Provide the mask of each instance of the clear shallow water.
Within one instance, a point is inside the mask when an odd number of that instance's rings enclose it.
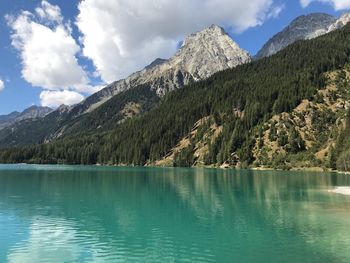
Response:
[[[199,169],[112,168],[54,166],[0,165],[0,262],[278,262],[350,262],[350,196],[328,193],[335,186],[350,186],[350,176],[344,175],[312,173],[239,171]]]

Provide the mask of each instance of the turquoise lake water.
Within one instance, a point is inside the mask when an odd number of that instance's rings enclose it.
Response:
[[[114,168],[74,166],[58,166],[0,165],[0,262],[192,262],[350,262],[350,196],[335,194],[327,192],[337,186],[350,186],[350,176],[324,173],[276,172],[241,171],[206,169]]]

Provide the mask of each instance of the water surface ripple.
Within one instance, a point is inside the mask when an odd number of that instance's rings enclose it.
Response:
[[[350,176],[324,173],[238,171],[230,170],[200,169],[119,168],[73,166],[0,165],[0,262],[270,262],[350,262],[350,196],[328,192],[338,186],[350,186]]]

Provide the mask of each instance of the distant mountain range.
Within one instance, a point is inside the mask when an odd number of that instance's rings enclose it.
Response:
[[[15,124],[21,121],[31,119],[36,119],[45,117],[48,114],[54,110],[48,107],[31,106],[22,112],[18,112],[16,111],[11,113],[7,115],[0,115],[0,130]]]
[[[167,60],[158,58],[148,66],[124,79],[115,82],[76,105],[60,107],[54,111],[13,122],[8,121],[18,118],[19,112],[0,117],[0,122],[7,123],[0,131],[0,148],[24,147],[0,152],[0,161],[59,163],[158,165],[169,166],[215,165],[232,166],[256,165],[275,166],[292,163],[290,158],[303,158],[306,153],[312,160],[308,165],[326,164],[333,148],[339,157],[347,148],[336,147],[337,135],[342,134],[341,123],[346,123],[345,110],[349,106],[346,89],[347,77],[350,73],[349,28],[342,29],[350,20],[350,14],[344,14],[340,19],[324,14],[311,14],[296,18],[292,23],[269,40],[253,60],[251,55],[236,44],[221,27],[213,25],[187,37],[182,46],[173,57]],[[26,146],[35,144],[39,146]]]

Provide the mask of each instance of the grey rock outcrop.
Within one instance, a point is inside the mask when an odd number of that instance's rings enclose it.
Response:
[[[335,30],[339,29],[343,27],[350,22],[350,13],[346,13],[344,14],[334,23],[328,28],[327,33],[328,33]]]

